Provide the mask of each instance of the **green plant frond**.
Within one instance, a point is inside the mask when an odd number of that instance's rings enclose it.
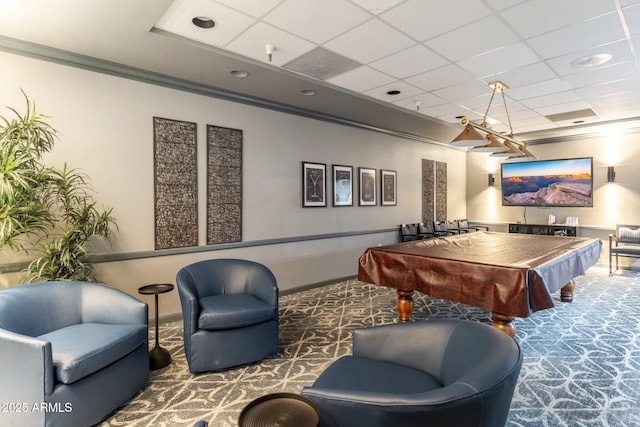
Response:
[[[94,267],[88,260],[90,240],[96,236],[109,240],[117,226],[111,209],[99,209],[95,202],[89,177],[80,171],[68,167],[66,162],[62,168],[46,167],[42,162],[42,155],[52,149],[58,134],[47,122],[48,117],[39,113],[23,91],[27,109],[23,115],[13,108],[8,107],[13,117],[0,117],[0,245],[32,252],[38,252],[40,256],[31,262],[27,269],[31,280],[94,280]]]

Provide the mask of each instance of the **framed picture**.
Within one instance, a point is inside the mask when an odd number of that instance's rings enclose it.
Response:
[[[303,207],[326,207],[326,165],[319,163],[302,162],[303,172]]]
[[[377,204],[376,195],[376,169],[360,167],[358,168],[359,174],[359,206],[374,206]]]
[[[339,207],[340,206],[353,206],[353,199],[352,195],[353,191],[353,169],[351,166],[333,165],[333,206]]]
[[[381,206],[393,206],[397,204],[396,193],[397,195],[397,172],[392,170],[387,170],[381,169]]]

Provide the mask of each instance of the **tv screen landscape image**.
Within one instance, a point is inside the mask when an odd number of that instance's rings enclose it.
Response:
[[[545,160],[515,163],[501,163],[502,206],[552,206],[575,207],[593,207],[593,162],[592,157],[584,158]]]

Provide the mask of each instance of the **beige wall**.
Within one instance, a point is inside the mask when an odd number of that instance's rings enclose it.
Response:
[[[66,161],[71,167],[81,169],[91,177],[99,202],[114,208],[120,231],[111,246],[98,245],[97,254],[124,254],[154,250],[153,138],[152,120],[153,116],[197,122],[198,134],[200,244],[204,246],[205,226],[205,129],[207,124],[243,129],[244,134],[243,219],[243,241],[251,241],[320,234],[392,228],[401,223],[421,220],[421,159],[426,158],[449,163],[448,210],[451,217],[466,217],[466,176],[464,168],[453,167],[464,163],[466,153],[435,144],[423,143],[374,132],[259,108],[7,53],[0,52],[0,89],[3,104],[21,110],[24,105],[21,88],[36,102],[37,110],[52,117],[50,122],[60,133],[60,139],[48,160],[59,166]],[[357,274],[357,257],[366,247],[394,242],[396,233],[376,234],[152,258],[99,264],[97,268],[101,279],[110,285],[136,295],[139,285],[158,282],[174,282],[176,272],[183,265],[205,258],[236,257],[258,260],[272,268],[283,290]],[[327,163],[347,165],[398,170],[398,205],[394,207],[301,208],[301,161]],[[177,292],[161,296],[161,315],[180,312]],[[0,265],[24,260],[26,256],[5,250],[0,253]],[[19,280],[19,274],[0,274],[0,288],[15,285]]]
[[[496,230],[506,230],[505,224],[511,222],[525,222],[532,223],[548,223],[548,215],[555,215],[558,223],[564,223],[567,216],[578,216],[580,226],[578,235],[602,239],[604,250],[599,262],[608,265],[608,236],[618,223],[640,224],[640,187],[638,159],[640,155],[639,133],[609,132],[609,134],[564,142],[532,145],[528,149],[541,160],[548,159],[579,157],[593,157],[594,198],[592,207],[579,208],[537,207],[514,207],[502,206],[500,192],[500,161],[491,158],[486,154],[467,152],[467,213],[470,219],[482,222],[493,223]],[[615,166],[616,178],[614,183],[607,183],[607,166]],[[489,188],[487,174],[491,172],[495,174],[496,184]],[[628,265],[630,260],[626,259],[621,264]]]

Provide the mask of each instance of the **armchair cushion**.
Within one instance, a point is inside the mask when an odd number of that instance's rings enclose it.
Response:
[[[246,294],[235,294],[233,295],[215,295],[201,298],[199,301],[200,305],[200,315],[198,321],[198,325],[199,329],[212,330],[220,330],[238,328],[257,324],[274,319],[274,305],[268,304],[252,295]]]
[[[353,392],[355,397],[364,392],[381,393],[392,395],[400,393],[420,393],[440,388],[442,384],[434,377],[426,372],[392,363],[379,361],[353,356],[344,356],[332,363],[332,369],[324,372],[314,383],[314,387],[323,388]]]
[[[59,382],[70,384],[94,373],[120,359],[147,342],[147,330],[146,325],[132,325],[87,323],[74,325],[59,329],[40,336],[38,338],[51,343],[52,355],[56,378]]]
[[[640,228],[637,228],[637,226],[619,226],[617,232],[617,240],[619,243],[623,243],[640,244]]]

